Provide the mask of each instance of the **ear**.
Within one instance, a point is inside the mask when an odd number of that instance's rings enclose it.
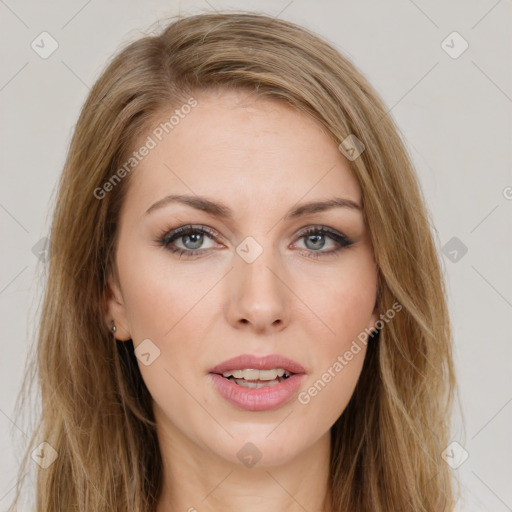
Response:
[[[379,314],[379,305],[378,303],[379,301],[377,296],[376,299],[373,312],[372,313],[368,327],[374,334],[377,330],[376,324],[379,319],[380,319]]]
[[[112,325],[116,326],[115,338],[121,341],[126,341],[132,338],[128,326],[126,309],[124,303],[122,293],[119,285],[117,281],[111,273],[109,273],[108,280],[108,284],[104,292],[105,310],[105,320],[108,329],[112,332]]]
[[[379,319],[378,309],[376,308],[375,308],[371,316],[371,319],[369,324],[369,328],[374,334],[377,329],[376,326],[376,323]]]

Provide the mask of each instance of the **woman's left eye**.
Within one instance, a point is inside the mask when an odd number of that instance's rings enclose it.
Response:
[[[308,250],[305,256],[316,258],[323,256],[331,256],[336,254],[341,250],[348,247],[354,243],[354,242],[344,235],[328,228],[324,227],[318,228],[311,228],[306,231],[301,233],[298,238],[300,240],[304,240],[304,244]],[[325,238],[330,239],[334,244],[334,248],[330,250],[322,250],[326,244]]]
[[[158,240],[159,244],[168,250],[181,256],[184,255],[187,257],[195,256],[213,247],[213,246],[205,248],[202,246],[206,238],[213,242],[217,236],[215,232],[209,228],[201,227],[186,226],[166,233]],[[354,242],[344,235],[328,228],[324,227],[311,228],[299,234],[297,240],[304,240],[304,244],[307,249],[306,256],[316,258],[323,256],[332,255],[353,244]],[[326,245],[326,239],[329,239],[334,247],[329,250],[323,250]],[[181,247],[175,243],[181,240]]]

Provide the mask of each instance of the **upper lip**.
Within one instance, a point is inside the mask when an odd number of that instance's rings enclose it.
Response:
[[[247,354],[243,354],[229,359],[219,364],[210,370],[210,373],[222,374],[227,371],[239,369],[251,369],[264,370],[281,368],[293,374],[299,374],[306,373],[304,367],[295,361],[281,355],[275,354],[264,356],[259,356]]]

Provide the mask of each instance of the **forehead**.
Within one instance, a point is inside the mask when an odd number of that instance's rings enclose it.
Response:
[[[260,211],[263,206],[273,208],[297,202],[340,195],[357,203],[361,201],[360,189],[346,159],[339,151],[336,143],[327,134],[318,122],[280,101],[256,96],[242,91],[226,90],[194,94],[197,106],[175,113],[179,106],[165,112],[153,122],[135,145],[136,150],[150,137],[155,142],[134,170],[126,201],[141,214],[153,202],[166,193],[181,193],[214,196],[231,205],[234,210],[252,207]],[[168,123],[174,112],[173,124]]]

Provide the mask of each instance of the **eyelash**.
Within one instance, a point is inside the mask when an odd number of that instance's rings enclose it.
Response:
[[[204,249],[189,250],[171,247],[171,243],[178,239],[190,234],[205,234],[214,240],[217,236],[216,232],[210,228],[203,226],[197,227],[191,225],[185,226],[169,231],[167,230],[162,233],[156,242],[167,250],[180,256],[194,257],[205,251]],[[334,256],[343,249],[351,246],[354,242],[344,235],[326,227],[310,227],[299,235],[298,240],[314,235],[325,235],[338,244],[338,248],[328,251],[323,251],[305,250],[306,256],[315,259],[322,257]]]

